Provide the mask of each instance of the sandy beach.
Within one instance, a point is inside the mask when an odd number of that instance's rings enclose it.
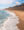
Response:
[[[20,30],[24,30],[24,11],[12,10],[6,10],[12,12],[16,14],[16,16],[19,16],[19,19],[20,23],[16,25],[18,26]],[[5,26],[5,25],[4,24],[4,26]],[[1,29],[0,28],[0,30],[1,30]]]
[[[24,30],[24,11],[18,10],[8,10],[15,13],[17,17],[18,15],[19,17],[19,19],[20,23],[16,26],[18,26],[20,30]]]

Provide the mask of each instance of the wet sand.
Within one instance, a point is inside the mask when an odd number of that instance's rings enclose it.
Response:
[[[19,19],[20,23],[16,26],[18,26],[20,30],[24,30],[24,11],[12,10],[8,10],[12,12],[14,12],[18,17],[19,15]]]
[[[19,26],[20,30],[24,30],[24,11],[16,11],[17,16],[19,16],[20,21],[19,19],[20,23],[18,24],[18,28]]]

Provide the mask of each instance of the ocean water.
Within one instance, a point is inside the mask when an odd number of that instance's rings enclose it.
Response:
[[[8,19],[7,18],[9,15],[10,14],[6,12],[8,11],[2,10],[0,10],[0,24],[1,24],[6,20],[4,19]]]

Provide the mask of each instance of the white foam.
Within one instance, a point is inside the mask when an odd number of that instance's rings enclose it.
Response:
[[[19,23],[19,18],[15,16],[10,16],[9,15],[8,20],[5,21],[4,24],[3,24],[5,29],[8,30],[19,30],[19,28],[15,25]]]
[[[15,25],[19,23],[19,18],[13,13],[8,11],[9,14],[13,16],[9,16],[7,20],[6,18],[6,21],[4,21],[3,25],[0,30],[19,30],[17,26]]]

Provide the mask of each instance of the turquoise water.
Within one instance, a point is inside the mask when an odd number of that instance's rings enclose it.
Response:
[[[5,20],[3,19],[7,19],[8,15],[9,17],[9,12],[8,14],[5,10],[0,10],[0,24],[4,22]]]

